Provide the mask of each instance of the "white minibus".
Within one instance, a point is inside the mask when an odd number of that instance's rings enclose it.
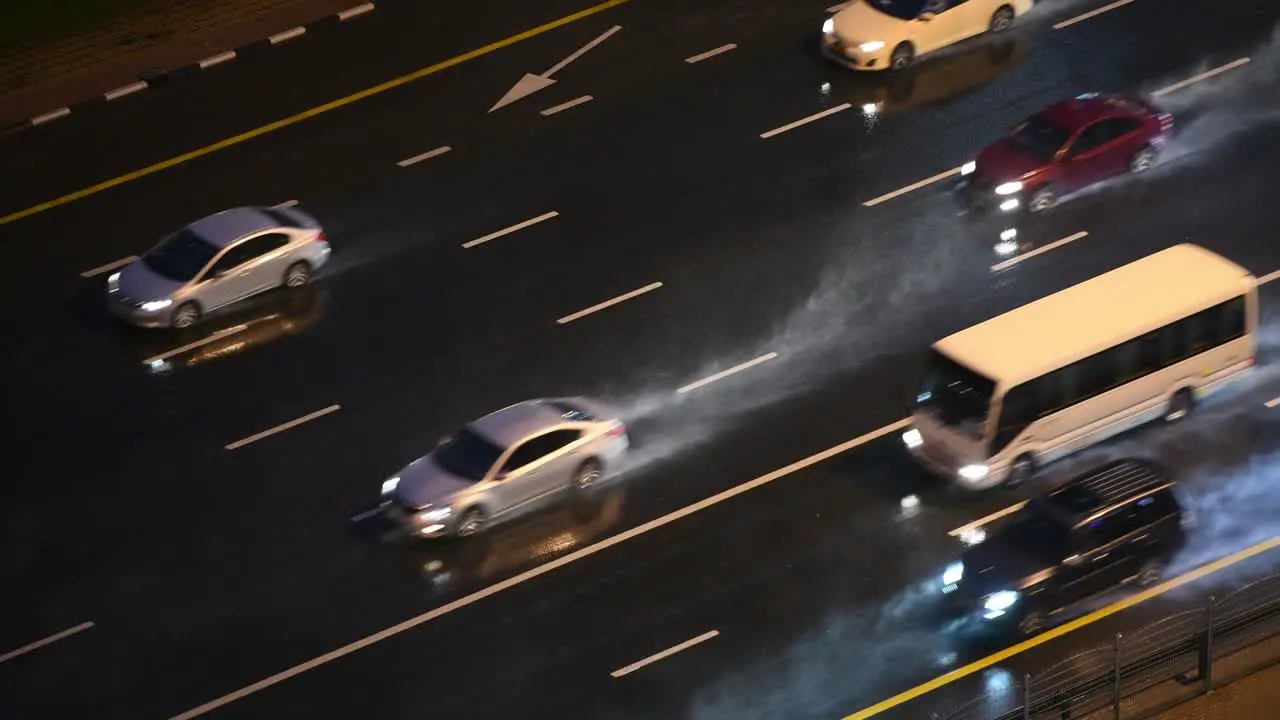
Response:
[[[1258,310],[1256,279],[1244,268],[1199,246],[1182,243],[1026,305],[942,339],[933,345],[926,378],[903,441],[920,464],[973,490],[1025,481],[1042,465],[1159,417],[1171,423],[1185,417],[1197,401],[1253,368]]]

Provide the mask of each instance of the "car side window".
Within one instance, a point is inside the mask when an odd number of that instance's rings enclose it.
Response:
[[[922,14],[928,13],[939,14],[945,11],[948,7],[948,0],[927,0],[927,1],[921,13]]]
[[[1105,143],[1108,139],[1105,137],[1106,129],[1102,121],[1094,123],[1081,132],[1074,143],[1071,150],[1071,156],[1075,157],[1093,150]]]
[[[221,273],[225,273],[243,264],[248,259],[245,254],[243,244],[239,244],[229,248],[218,258],[210,269],[206,277],[211,278]]]
[[[283,233],[269,233],[246,240],[242,244],[245,261],[253,260],[283,247],[289,243],[290,237]]]
[[[959,6],[963,4],[969,0],[949,0],[945,5],[945,9],[951,9]]]
[[[1141,127],[1142,123],[1138,119],[1131,117],[1116,117],[1102,121],[1106,126],[1105,134],[1108,136],[1108,140],[1120,138],[1137,130]]]
[[[561,449],[580,438],[582,432],[578,430],[555,430],[527,441],[515,450],[504,464],[502,470],[507,473],[516,470],[539,460],[544,457]]]

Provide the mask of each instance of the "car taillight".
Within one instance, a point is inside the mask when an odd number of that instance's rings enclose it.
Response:
[[[609,430],[607,434],[610,437],[621,437],[626,435],[626,426],[620,423]]]
[[[326,234],[322,231],[317,234],[316,241],[324,243],[328,243]]]

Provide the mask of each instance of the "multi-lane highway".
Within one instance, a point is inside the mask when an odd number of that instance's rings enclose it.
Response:
[[[9,466],[2,492],[6,621],[0,627],[0,654],[90,622],[93,626],[0,662],[0,713],[6,717],[170,717],[193,711],[231,717],[465,714],[525,717],[838,717],[944,671],[954,645],[927,611],[930,580],[957,549],[949,531],[1013,503],[1019,494],[956,495],[912,467],[890,426],[905,416],[927,344],[947,333],[1188,238],[1239,262],[1266,280],[1280,265],[1272,234],[1280,209],[1267,194],[1279,159],[1274,3],[1136,2],[1066,25],[1102,3],[1043,1],[1010,38],[972,43],[895,79],[856,77],[816,56],[823,7],[759,0],[699,4],[633,0],[384,91],[157,170],[153,166],[470,49],[415,44],[412,20],[381,7],[378,22],[334,39],[341,51],[262,58],[236,82],[200,77],[129,104],[0,139],[0,172],[17,179],[0,199],[0,241],[6,251],[4,374]],[[635,467],[589,502],[551,508],[472,544],[414,547],[386,541],[368,518],[382,479],[466,420],[523,398],[580,392],[624,407],[637,443]],[[226,206],[294,201],[324,222],[336,255],[322,282],[296,298],[269,298],[187,336],[124,332],[106,320],[100,268],[146,249],[161,233]],[[1010,263],[991,252],[1000,229],[960,216],[944,175],[1021,117],[1047,103],[1089,90],[1152,91],[1178,115],[1180,131],[1163,167],[1141,180],[1110,183],[1017,230],[1024,252]],[[1272,534],[1275,500],[1259,490],[1280,378],[1269,367],[1179,431],[1156,431],[1119,447],[1174,457],[1208,517],[1187,566]],[[542,74],[615,27],[620,28],[555,73],[556,83],[493,113],[487,111],[524,73]],[[580,9],[561,3],[513,28],[505,16],[477,46]],[[1215,519],[1239,501],[1258,513],[1246,533]],[[1265,349],[1274,346],[1276,284],[1263,286]],[[1072,645],[1105,641],[1113,626],[1073,633]],[[1153,618],[1180,600],[1160,599],[1130,612]],[[704,385],[697,382],[757,358],[760,362]],[[312,414],[315,418],[247,443],[240,442]],[[904,515],[899,500],[914,493],[922,504]]]

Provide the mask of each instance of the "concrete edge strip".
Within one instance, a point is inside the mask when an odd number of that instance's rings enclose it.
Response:
[[[0,126],[0,136],[31,128],[71,115],[75,111],[120,99],[129,96],[178,76],[197,73],[237,58],[245,49],[260,46],[274,46],[304,35],[315,25],[327,23],[342,23],[366,14],[374,10],[376,6],[374,2],[367,2],[327,16],[308,24],[296,26],[265,38],[170,70],[143,71],[139,73],[140,80],[99,94],[91,98],[67,105],[36,116]]]

